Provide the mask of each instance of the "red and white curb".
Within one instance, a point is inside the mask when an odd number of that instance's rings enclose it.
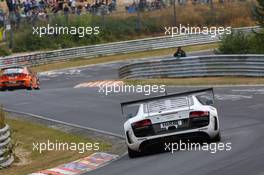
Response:
[[[93,87],[109,86],[120,86],[124,85],[124,82],[123,81],[113,80],[104,80],[100,81],[95,81],[82,83],[75,86],[74,87],[74,88],[78,88]]]
[[[76,161],[61,165],[57,167],[45,170],[30,174],[28,175],[77,175],[94,170],[105,165],[111,161],[118,158],[120,156],[116,155],[102,152],[97,152],[99,153],[95,153],[87,157],[80,159]]]

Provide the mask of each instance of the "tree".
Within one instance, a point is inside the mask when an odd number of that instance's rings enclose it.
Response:
[[[14,6],[15,1],[11,0],[6,0],[6,2],[9,12],[11,12],[15,11],[15,4]]]
[[[257,0],[257,3],[254,8],[253,14],[258,23],[258,24],[263,30],[264,26],[264,0]],[[262,35],[264,38],[264,32],[262,29],[262,33],[256,33]]]

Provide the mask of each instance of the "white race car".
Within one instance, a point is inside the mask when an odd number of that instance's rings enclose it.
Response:
[[[221,137],[220,134],[218,114],[216,108],[213,107],[214,101],[214,93],[212,88],[192,91],[149,98],[147,99],[121,103],[122,113],[128,120],[124,123],[124,128],[128,150],[128,155],[132,158],[138,156],[142,152],[157,143],[162,143],[172,139],[193,139],[205,138],[209,141],[220,141]]]

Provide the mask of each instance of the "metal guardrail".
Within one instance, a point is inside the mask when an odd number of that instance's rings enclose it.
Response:
[[[14,159],[12,152],[12,148],[11,137],[10,129],[9,125],[6,125],[4,128],[0,129],[0,169],[3,168],[10,166],[13,163]]]
[[[241,76],[260,77],[264,76],[264,55],[209,55],[207,56],[198,56],[179,58],[166,58],[149,61],[141,61],[121,67],[119,70],[119,77],[125,79],[130,79],[153,78],[163,78],[198,77],[221,76]]]
[[[112,55],[132,52],[154,50],[168,48],[172,48],[180,46],[185,46],[199,44],[205,44],[217,42],[221,39],[220,34],[213,38],[211,35],[197,34],[191,34],[189,35],[181,35],[172,37],[170,36],[149,38],[145,39],[134,40],[104,44],[95,45],[58,50],[53,51],[39,52],[32,53],[13,56],[9,56],[0,58],[0,67],[6,67],[10,66],[19,65],[31,66],[38,65],[66,60],[74,58],[78,58],[82,57],[89,58],[108,55]],[[235,28],[232,31],[250,32],[254,29],[255,31],[259,29],[258,25],[253,27]]]

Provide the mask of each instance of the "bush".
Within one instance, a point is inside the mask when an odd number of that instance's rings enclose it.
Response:
[[[11,54],[10,50],[6,47],[7,46],[3,44],[1,45],[0,46],[0,56],[7,56]]]
[[[88,45],[101,43],[112,42],[123,40],[134,39],[134,37],[138,35],[136,28],[136,17],[130,17],[126,19],[116,19],[112,17],[108,17],[108,19],[102,22],[102,17],[93,17],[92,19],[90,15],[84,15],[80,17],[78,16],[70,17],[67,22],[64,16],[58,16],[54,18],[49,22],[43,23],[39,23],[34,27],[47,26],[48,24],[51,26],[61,26],[70,28],[71,27],[85,27],[92,26],[90,27],[100,26],[100,35],[85,35],[84,37],[80,37],[77,35],[57,35],[49,36],[47,35],[40,37],[37,35],[32,35],[32,26],[28,25],[23,25],[15,32],[14,39],[14,43],[13,52],[19,52],[50,49],[57,49]],[[142,33],[145,34],[146,33],[150,34],[158,30],[156,28],[157,24],[154,19],[149,19],[141,22],[145,22],[142,28]]]
[[[264,52],[264,42],[263,38],[259,37],[255,34],[244,34],[240,32],[236,32],[238,33],[232,33],[234,34],[224,36],[219,46],[218,51],[219,53],[224,54],[263,54]]]
[[[263,54],[264,52],[264,10],[264,5],[263,0],[257,0],[257,5],[249,5],[254,8],[251,12],[251,17],[254,16],[254,17],[258,23],[259,26],[262,27],[262,31],[255,32],[252,34],[235,33],[231,35],[227,36],[224,37],[221,43],[218,51],[221,53],[226,54]],[[246,20],[249,15],[244,15],[243,18]],[[241,10],[244,12],[242,9]]]

